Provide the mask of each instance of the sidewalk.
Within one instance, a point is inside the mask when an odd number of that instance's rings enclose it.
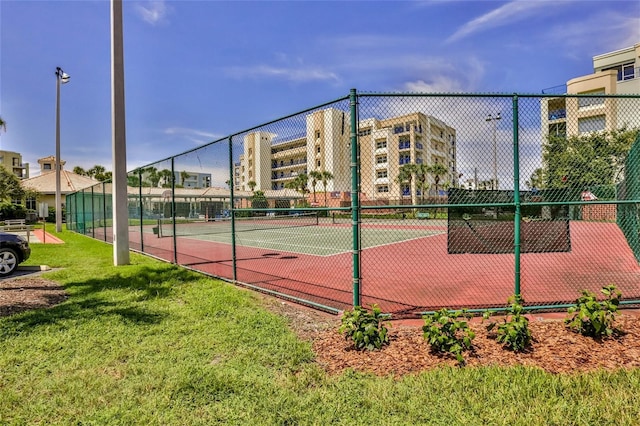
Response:
[[[27,237],[27,231],[10,232],[28,239],[30,244],[41,244],[39,243],[48,244],[64,244],[64,242],[55,236],[51,234],[44,231],[43,229],[38,228],[31,231]]]

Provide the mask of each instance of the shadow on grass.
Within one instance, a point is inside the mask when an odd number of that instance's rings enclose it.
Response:
[[[36,309],[5,318],[0,322],[0,337],[6,337],[21,332],[28,332],[40,326],[58,324],[62,326],[66,322],[81,322],[93,320],[97,317],[112,317],[114,321],[124,322],[129,325],[146,325],[157,324],[167,317],[167,313],[154,307],[153,300],[168,298],[174,293],[174,286],[202,279],[197,274],[174,266],[163,265],[159,267],[139,266],[123,273],[114,270],[113,275],[96,278],[69,281],[63,285],[70,297],[63,303],[47,309]]]

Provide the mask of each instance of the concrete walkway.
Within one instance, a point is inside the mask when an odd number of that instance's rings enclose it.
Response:
[[[44,231],[43,229],[38,228],[29,232],[28,236],[26,231],[10,232],[10,233],[22,236],[28,240],[30,244],[64,244],[64,241],[49,233]]]

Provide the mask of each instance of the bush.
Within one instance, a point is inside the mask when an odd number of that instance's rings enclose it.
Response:
[[[0,220],[4,221],[8,219],[25,219],[27,211],[23,205],[14,204],[10,202],[0,202]]]
[[[522,351],[526,349],[530,344],[532,339],[531,333],[528,327],[529,320],[523,314],[523,305],[524,301],[518,294],[510,297],[508,301],[510,304],[502,324],[498,325],[496,332],[496,340],[506,348],[515,352]],[[492,322],[487,325],[487,331],[491,331],[496,327],[496,322]],[[491,312],[487,311],[483,315],[484,321],[491,316]]]
[[[596,298],[595,294],[587,290],[582,290],[582,296],[576,300],[576,306],[567,309],[569,316],[565,319],[565,323],[570,329],[583,335],[598,338],[605,336],[609,337],[618,331],[613,326],[622,294],[613,284],[602,288],[601,293],[605,295],[605,300],[599,302]]]
[[[469,328],[467,322],[459,318],[470,318],[465,310],[457,311],[450,311],[445,308],[439,311],[423,316],[425,323],[423,327],[423,335],[433,350],[443,353],[454,354],[460,365],[464,365],[465,361],[462,355],[463,351],[472,349],[472,341],[475,337],[475,333]]]
[[[355,306],[352,311],[346,310],[343,314],[341,321],[340,332],[345,334],[347,340],[352,339],[357,350],[371,350],[380,349],[389,343],[388,332],[385,320],[379,307],[374,304],[369,312],[366,308]]]

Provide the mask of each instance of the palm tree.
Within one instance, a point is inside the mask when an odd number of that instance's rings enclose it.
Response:
[[[314,170],[309,173],[309,177],[311,178],[311,183],[313,191],[313,202],[317,204],[316,195],[316,186],[318,182],[318,181],[322,180],[322,172],[321,172],[317,170]]]
[[[434,163],[433,165],[429,166],[429,173],[433,176],[435,185],[436,197],[438,194],[438,186],[440,179],[441,175],[446,175],[448,171],[446,167],[443,164],[439,163]]]
[[[0,130],[2,130],[6,132],[6,123],[2,118],[1,116],[0,119]]]
[[[416,164],[414,168],[416,176],[417,187],[420,191],[421,197],[420,203],[424,205],[424,194],[427,187],[427,178],[429,174],[429,167],[424,164]]]
[[[159,183],[161,179],[162,181],[162,187],[171,187],[171,183],[173,180],[173,173],[168,169],[163,169],[158,172],[157,173],[157,178],[156,187]]]
[[[308,183],[308,174],[303,173],[296,176],[293,180],[286,183],[284,188],[293,189],[300,193],[304,196],[309,191],[307,187]]]
[[[184,188],[184,184],[185,180],[189,178],[190,176],[190,174],[184,170],[180,172],[181,184]]]
[[[247,183],[247,184],[252,192],[254,192],[254,190],[257,185],[258,184],[254,181],[252,180]]]
[[[86,170],[79,166],[75,166],[73,169],[73,173],[83,176],[86,176],[87,174]]]
[[[406,182],[408,182],[409,190],[411,197],[411,202],[414,206],[416,204],[415,195],[411,188],[413,179],[416,172],[416,164],[404,164],[399,168],[399,172],[397,178],[396,176],[396,181],[400,184],[401,196],[402,198],[402,185]]]
[[[333,177],[332,173],[326,170],[325,170],[321,172],[321,179],[320,179],[323,186],[324,195],[325,207],[327,207],[327,184],[329,180],[333,179]]]

